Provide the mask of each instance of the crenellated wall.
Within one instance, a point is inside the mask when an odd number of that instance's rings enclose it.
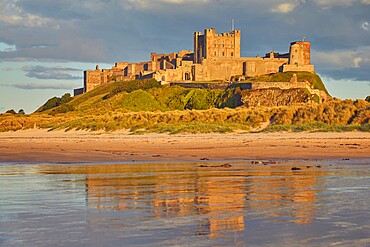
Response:
[[[203,34],[200,32],[194,32],[194,63],[202,63],[203,59],[217,59],[215,60],[224,59],[230,59],[240,58],[240,30],[234,30],[229,33],[216,34],[215,29],[211,28],[212,29],[205,29]]]

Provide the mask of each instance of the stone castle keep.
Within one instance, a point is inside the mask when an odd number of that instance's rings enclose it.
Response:
[[[166,82],[191,82],[230,81],[233,76],[238,76],[251,77],[266,74],[289,71],[303,71],[314,72],[314,66],[310,61],[310,42],[304,41],[291,42],[289,53],[283,54],[276,53],[272,51],[263,57],[240,57],[240,52],[241,30],[234,30],[228,33],[217,34],[214,28],[210,29],[205,29],[204,33],[198,32],[194,32],[194,51],[187,50],[183,50],[176,53],[164,54],[151,53],[150,61],[136,63],[122,62],[118,62],[110,69],[104,69],[100,70],[98,66],[93,70],[88,70],[84,72],[84,88],[76,89],[75,95],[87,92],[99,86],[115,81],[124,81],[138,79],[146,79],[153,78],[159,81]]]

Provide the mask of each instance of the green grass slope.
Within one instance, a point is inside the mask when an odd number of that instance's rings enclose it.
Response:
[[[57,98],[52,98],[43,106],[38,111],[53,115],[61,113],[73,112],[88,113],[102,113],[115,110],[124,111],[153,111],[157,110],[161,111],[184,110],[204,110],[214,108],[222,108],[226,107],[233,108],[241,106],[268,106],[291,105],[297,103],[303,103],[310,102],[311,96],[301,90],[282,90],[275,88],[267,90],[242,90],[237,87],[233,87],[226,90],[218,89],[208,89],[184,88],[175,86],[169,87],[164,87],[158,82],[153,79],[146,80],[138,80],[123,82],[116,82],[104,85],[72,99],[65,100]],[[290,72],[286,72],[256,77],[247,79],[250,81],[264,81],[268,82],[279,81],[289,81],[294,73]],[[298,79],[310,81],[314,87],[326,91],[326,90],[319,76],[306,72],[297,72]]]
[[[313,96],[305,89],[282,90],[273,88],[258,90],[242,90],[238,87],[226,89],[197,89],[162,86],[156,80],[139,80],[141,81],[119,82],[104,85],[77,97],[70,98],[66,96],[48,101],[47,106],[30,115],[12,114],[5,114],[0,117],[0,131],[4,131],[34,128],[99,130],[111,131],[123,129],[129,129],[134,133],[157,132],[179,133],[186,132],[192,133],[227,132],[236,130],[253,131],[259,130],[259,126],[269,124],[265,131],[346,131],[351,130],[370,131],[370,103],[364,100],[353,101],[349,100],[344,101],[333,99],[321,104],[314,103]],[[275,81],[289,80],[292,74],[282,73],[255,78],[256,81],[266,80]],[[321,80],[313,74],[306,74],[305,81],[312,77],[312,83],[316,83],[320,86]]]
[[[93,90],[79,96],[75,97],[70,101],[56,106],[52,108],[41,107],[43,113],[54,115],[61,113],[71,112],[84,113],[92,113],[97,114],[115,110],[127,112],[132,111],[153,111],[158,110],[162,111],[183,110],[189,109],[202,110],[209,109],[216,106],[216,102],[224,92],[223,90],[212,89],[188,89],[180,87],[162,87],[159,82],[151,79],[149,80],[144,80],[124,82],[117,82],[101,86]]]

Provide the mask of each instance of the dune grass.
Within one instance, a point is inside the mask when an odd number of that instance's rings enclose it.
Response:
[[[38,128],[71,130],[71,129],[96,131],[97,130],[111,131],[127,129],[134,133],[160,132],[177,133],[203,133],[216,132],[220,133],[238,130],[253,131],[268,122],[268,127],[262,131],[365,131],[370,132],[370,103],[363,100],[352,101],[333,100],[322,104],[303,104],[291,106],[272,107],[230,108],[199,110],[181,110],[163,111],[159,110],[149,111],[131,111],[121,108],[110,111],[104,111],[98,110],[87,113],[76,111],[55,114],[39,113],[28,115],[21,115],[5,114],[0,117],[0,131],[11,131],[23,129]]]
[[[212,132],[223,133],[239,130],[248,131],[261,131],[261,126],[269,126],[262,131],[369,131],[370,117],[370,103],[364,100],[343,100],[333,99],[322,104],[310,103],[311,104],[296,103],[295,97],[303,97],[301,91],[287,92],[270,90],[267,94],[262,90],[253,94],[249,91],[238,88],[231,88],[226,90],[216,89],[191,89],[179,87],[164,87],[154,80],[142,80],[127,82],[116,82],[102,86],[85,94],[64,101],[60,100],[58,106],[43,110],[29,115],[17,114],[3,114],[0,118],[0,131],[13,131],[34,128],[73,130],[95,130],[113,131],[125,129],[137,134],[150,132],[183,133],[208,133]],[[275,100],[276,97],[280,97],[282,103],[287,98],[293,99],[288,106],[283,104],[279,106],[261,106],[255,107],[252,103],[246,108],[248,99],[253,99],[261,102]],[[262,76],[262,80],[281,80],[290,78],[291,74],[286,73]],[[310,73],[305,78],[312,76],[315,80],[316,76]],[[52,105],[56,102],[54,98],[48,105]]]

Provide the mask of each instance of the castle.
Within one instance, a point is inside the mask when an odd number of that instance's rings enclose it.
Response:
[[[84,71],[84,88],[75,89],[75,95],[90,91],[97,87],[111,82],[153,78],[162,82],[198,82],[221,81],[230,81],[232,77],[239,76],[249,77],[280,72],[291,71],[303,71],[314,72],[314,66],[310,61],[310,42],[304,41],[291,42],[289,53],[283,54],[276,53],[272,51],[263,57],[241,57],[240,52],[241,30],[233,30],[228,33],[217,34],[214,28],[204,29],[204,33],[198,32],[194,32],[194,51],[187,50],[183,50],[176,53],[164,54],[151,53],[150,61],[136,63],[122,62],[118,62],[110,69],[104,69],[100,70],[98,66],[93,70],[88,70]]]

